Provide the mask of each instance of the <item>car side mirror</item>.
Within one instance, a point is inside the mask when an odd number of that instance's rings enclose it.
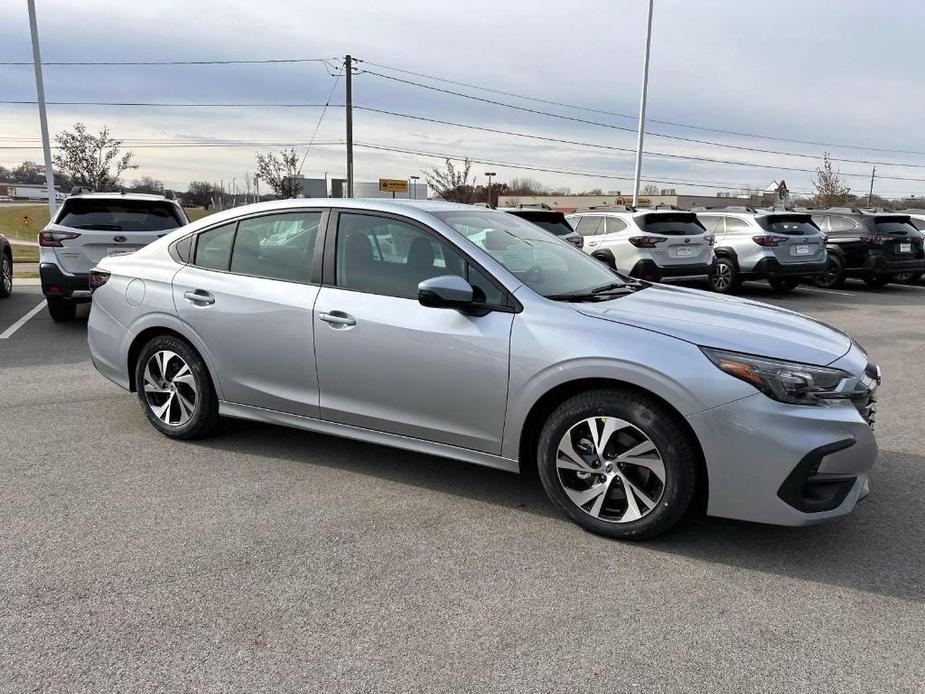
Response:
[[[424,280],[418,284],[418,302],[425,307],[439,308],[466,309],[472,306],[474,293],[473,288],[465,279],[456,275],[443,275]]]

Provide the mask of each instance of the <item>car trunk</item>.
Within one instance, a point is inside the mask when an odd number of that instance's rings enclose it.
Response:
[[[705,237],[706,232],[694,213],[677,212],[679,213],[655,213],[640,215],[636,220],[639,227],[646,233],[664,237],[665,241],[658,244],[651,252],[653,258],[660,267],[674,267],[686,265],[702,265],[710,263],[712,256],[712,247]]]
[[[822,232],[814,223],[809,215],[791,214],[759,216],[756,220],[760,226],[771,234],[785,237],[777,247],[771,247],[778,261],[783,264],[808,263],[822,263],[826,253]]]
[[[879,216],[874,219],[874,225],[877,235],[883,237],[882,245],[884,254],[889,260],[911,260],[923,257],[923,245],[922,234],[912,224],[908,216]]]

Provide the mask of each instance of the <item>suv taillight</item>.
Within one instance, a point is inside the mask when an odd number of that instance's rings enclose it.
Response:
[[[656,245],[667,240],[663,237],[643,236],[633,236],[627,240],[634,246],[638,248],[651,249],[656,247]]]
[[[99,268],[92,268],[89,273],[89,287],[92,292],[107,283],[112,273]]]
[[[41,231],[38,236],[38,242],[41,247],[62,247],[61,241],[78,238],[80,234],[75,232],[57,231]]]
[[[882,246],[884,240],[882,236],[878,235],[867,235],[865,236],[861,236],[861,241],[868,245],[875,246]]]
[[[760,235],[758,236],[753,236],[752,239],[755,243],[763,247],[778,247],[785,239],[784,237],[768,235]]]

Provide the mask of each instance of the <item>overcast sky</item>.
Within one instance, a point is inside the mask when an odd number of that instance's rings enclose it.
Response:
[[[460,98],[365,73],[353,79],[356,105],[470,125],[626,149],[634,148],[645,25],[646,0],[579,0],[562,4],[520,0],[467,2],[355,0],[351,2],[197,1],[36,0],[44,61],[332,58],[349,53],[366,61],[360,68],[511,104],[630,129],[605,128]],[[738,0],[655,0],[646,151],[813,170],[827,148],[837,158],[878,162],[877,193],[925,195],[925,56],[921,43],[925,4],[919,0],[779,0],[769,3]],[[153,176],[182,191],[191,179],[240,181],[254,165],[255,146],[193,148],[164,146],[187,140],[308,142],[321,114],[318,108],[158,108],[49,105],[49,121],[53,134],[80,120],[95,130],[105,124],[134,149],[140,168],[126,177]],[[280,103],[324,104],[335,83],[324,64],[87,67],[46,66],[45,81],[48,101]],[[355,115],[355,139],[359,143],[474,158],[473,173],[495,170],[501,180],[525,176],[573,190],[631,190],[632,152],[550,142],[425,122],[360,110]],[[783,176],[794,191],[810,190],[812,173],[647,155],[642,174],[682,193],[765,185]],[[0,105],[0,163],[10,167],[25,159],[42,160],[39,146],[39,126],[35,105]],[[356,180],[417,175],[440,161],[429,157],[356,147]],[[10,0],[0,5],[0,62],[32,59],[25,0]],[[35,100],[35,84],[31,67],[0,66],[0,100]],[[302,173],[312,176],[346,174],[343,144],[313,146]],[[434,81],[371,66],[369,62],[630,117],[566,108]],[[319,142],[344,140],[344,108],[331,107],[317,132]],[[838,162],[853,190],[867,192],[871,164]],[[654,133],[742,147],[804,154],[808,157],[758,152],[661,137]],[[654,121],[821,143],[817,145],[713,132]],[[502,164],[598,174],[594,176],[516,169]],[[343,104],[343,80],[338,81],[332,103]]]

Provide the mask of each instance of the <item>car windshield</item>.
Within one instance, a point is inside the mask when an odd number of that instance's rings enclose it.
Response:
[[[530,222],[503,212],[474,210],[468,211],[436,212],[432,214],[482,249],[530,288],[546,297],[587,293],[598,288],[623,284],[622,278],[600,262],[569,244],[553,237]]]
[[[58,224],[77,229],[136,232],[161,231],[175,229],[186,224],[177,211],[177,206],[167,201],[127,200],[107,200],[74,198],[66,200]]]

